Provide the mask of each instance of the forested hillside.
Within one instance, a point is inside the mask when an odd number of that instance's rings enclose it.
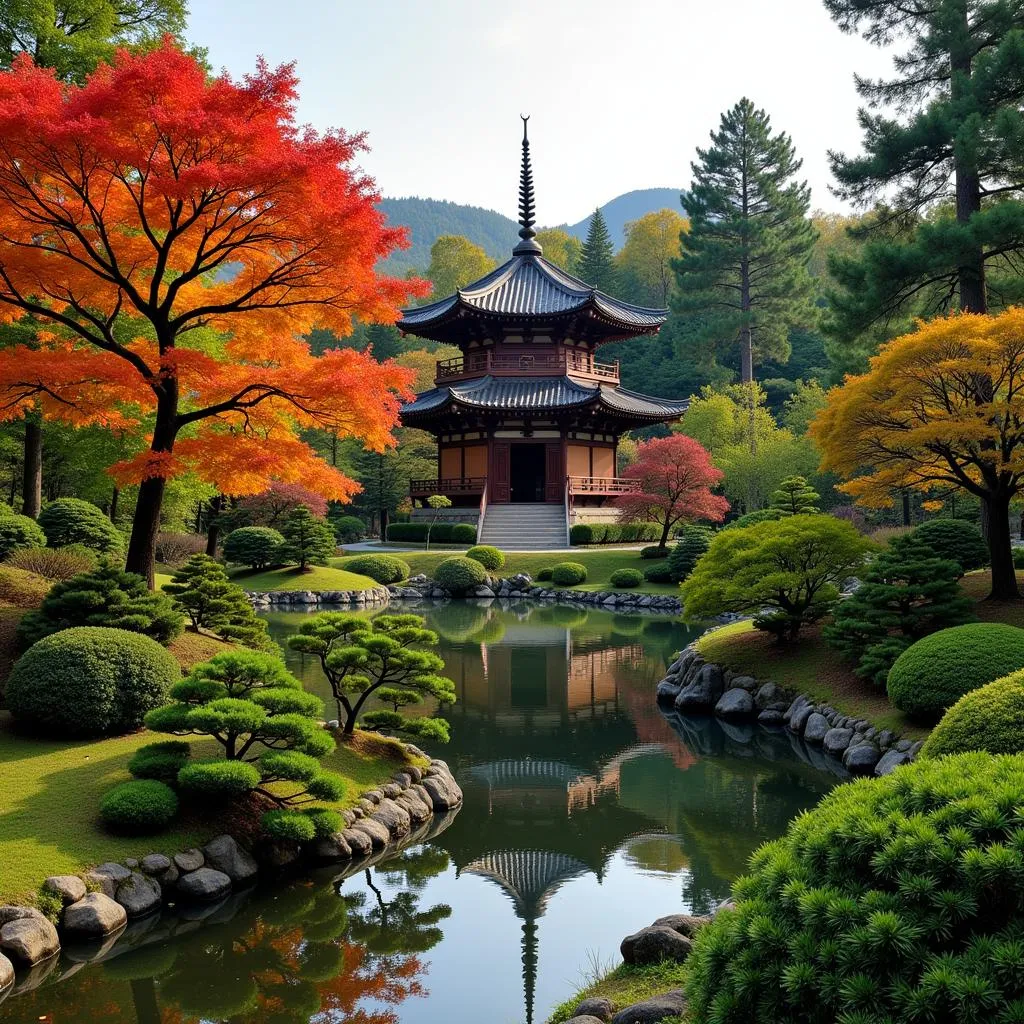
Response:
[[[620,248],[625,240],[625,224],[641,217],[648,213],[663,209],[680,210],[680,190],[672,188],[651,188],[635,190],[616,197],[601,207],[603,216],[616,249]],[[592,214],[577,223],[564,227],[566,231],[582,240],[586,237]]]

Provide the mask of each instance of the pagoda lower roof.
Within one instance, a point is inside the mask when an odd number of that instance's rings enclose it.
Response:
[[[401,413],[403,420],[425,418],[441,413],[455,404],[477,410],[505,413],[528,413],[580,409],[592,406],[609,414],[658,422],[679,418],[689,406],[689,400],[676,401],[646,396],[618,386],[583,382],[566,375],[547,377],[485,376],[477,379],[454,383],[419,394],[414,401],[403,406]]]
[[[436,302],[402,311],[402,318],[396,326],[404,332],[437,340],[445,340],[468,320],[502,322],[508,326],[534,327],[584,316],[591,322],[591,333],[617,338],[656,332],[665,322],[668,311],[635,305],[609,296],[559,268],[536,253],[520,253],[477,281]]]

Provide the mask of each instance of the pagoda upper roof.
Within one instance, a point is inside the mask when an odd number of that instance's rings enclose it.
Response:
[[[592,405],[607,413],[628,419],[655,422],[679,418],[689,406],[689,399],[675,401],[647,396],[618,386],[578,381],[569,376],[527,377],[485,375],[481,378],[449,384],[419,394],[414,401],[403,406],[401,414],[404,421],[437,415],[454,404],[480,410],[507,413],[532,413],[583,408]]]
[[[397,326],[405,332],[437,340],[448,340],[460,329],[456,322],[470,318],[482,321],[502,321],[509,325],[533,327],[583,316],[592,321],[589,331],[609,339],[655,332],[665,323],[668,310],[638,306],[603,293],[551,263],[536,251],[517,252],[504,264],[477,281],[438,301],[419,307],[405,310]]]

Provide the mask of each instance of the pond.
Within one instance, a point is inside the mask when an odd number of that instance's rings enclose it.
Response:
[[[420,610],[440,636],[447,674],[456,682],[458,703],[448,711],[453,739],[443,752],[465,792],[465,804],[449,823],[387,859],[342,879],[337,868],[285,885],[270,886],[190,916],[134,924],[141,937],[130,951],[84,966],[90,955],[68,954],[31,990],[0,1003],[0,1022],[183,1024],[196,1021],[446,1024],[465,1021],[539,1022],[595,969],[614,965],[622,936],[669,912],[709,912],[759,844],[781,833],[789,819],[815,802],[838,780],[810,764],[798,740],[708,720],[669,721],[656,707],[653,688],[676,652],[695,636],[671,617],[616,614],[561,606],[498,607],[458,602]],[[314,663],[289,651],[290,666],[311,688],[328,697]],[[304,613],[268,614],[274,637],[288,636]]]

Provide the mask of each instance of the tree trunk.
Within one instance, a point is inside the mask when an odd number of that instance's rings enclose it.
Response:
[[[902,496],[902,523],[904,527],[911,527],[911,512],[910,495],[908,491],[903,491]]]
[[[667,515],[666,520],[663,525],[663,529],[660,541],[658,546],[663,549],[667,547],[670,529],[670,525]]]
[[[209,502],[210,514],[208,523],[207,534],[206,554],[212,557],[216,556],[219,537],[219,515],[223,509],[224,501],[224,495],[217,495]]]
[[[23,467],[23,503],[22,514],[34,519],[38,517],[41,507],[42,485],[42,432],[41,421],[36,413],[30,413],[25,420],[24,454]]]
[[[119,502],[120,489],[116,485],[113,487],[109,511],[109,518],[111,522],[115,522],[117,514]]]
[[[753,382],[752,329],[748,318],[740,329],[741,382],[747,384]],[[741,305],[745,317],[749,317],[751,306],[749,266],[745,259],[741,264]]]
[[[996,600],[1014,599],[1020,597],[1012,553],[1011,534],[1009,522],[1009,498],[1001,495],[982,500],[983,523],[987,528],[987,537],[991,559],[992,587],[988,598]]]

